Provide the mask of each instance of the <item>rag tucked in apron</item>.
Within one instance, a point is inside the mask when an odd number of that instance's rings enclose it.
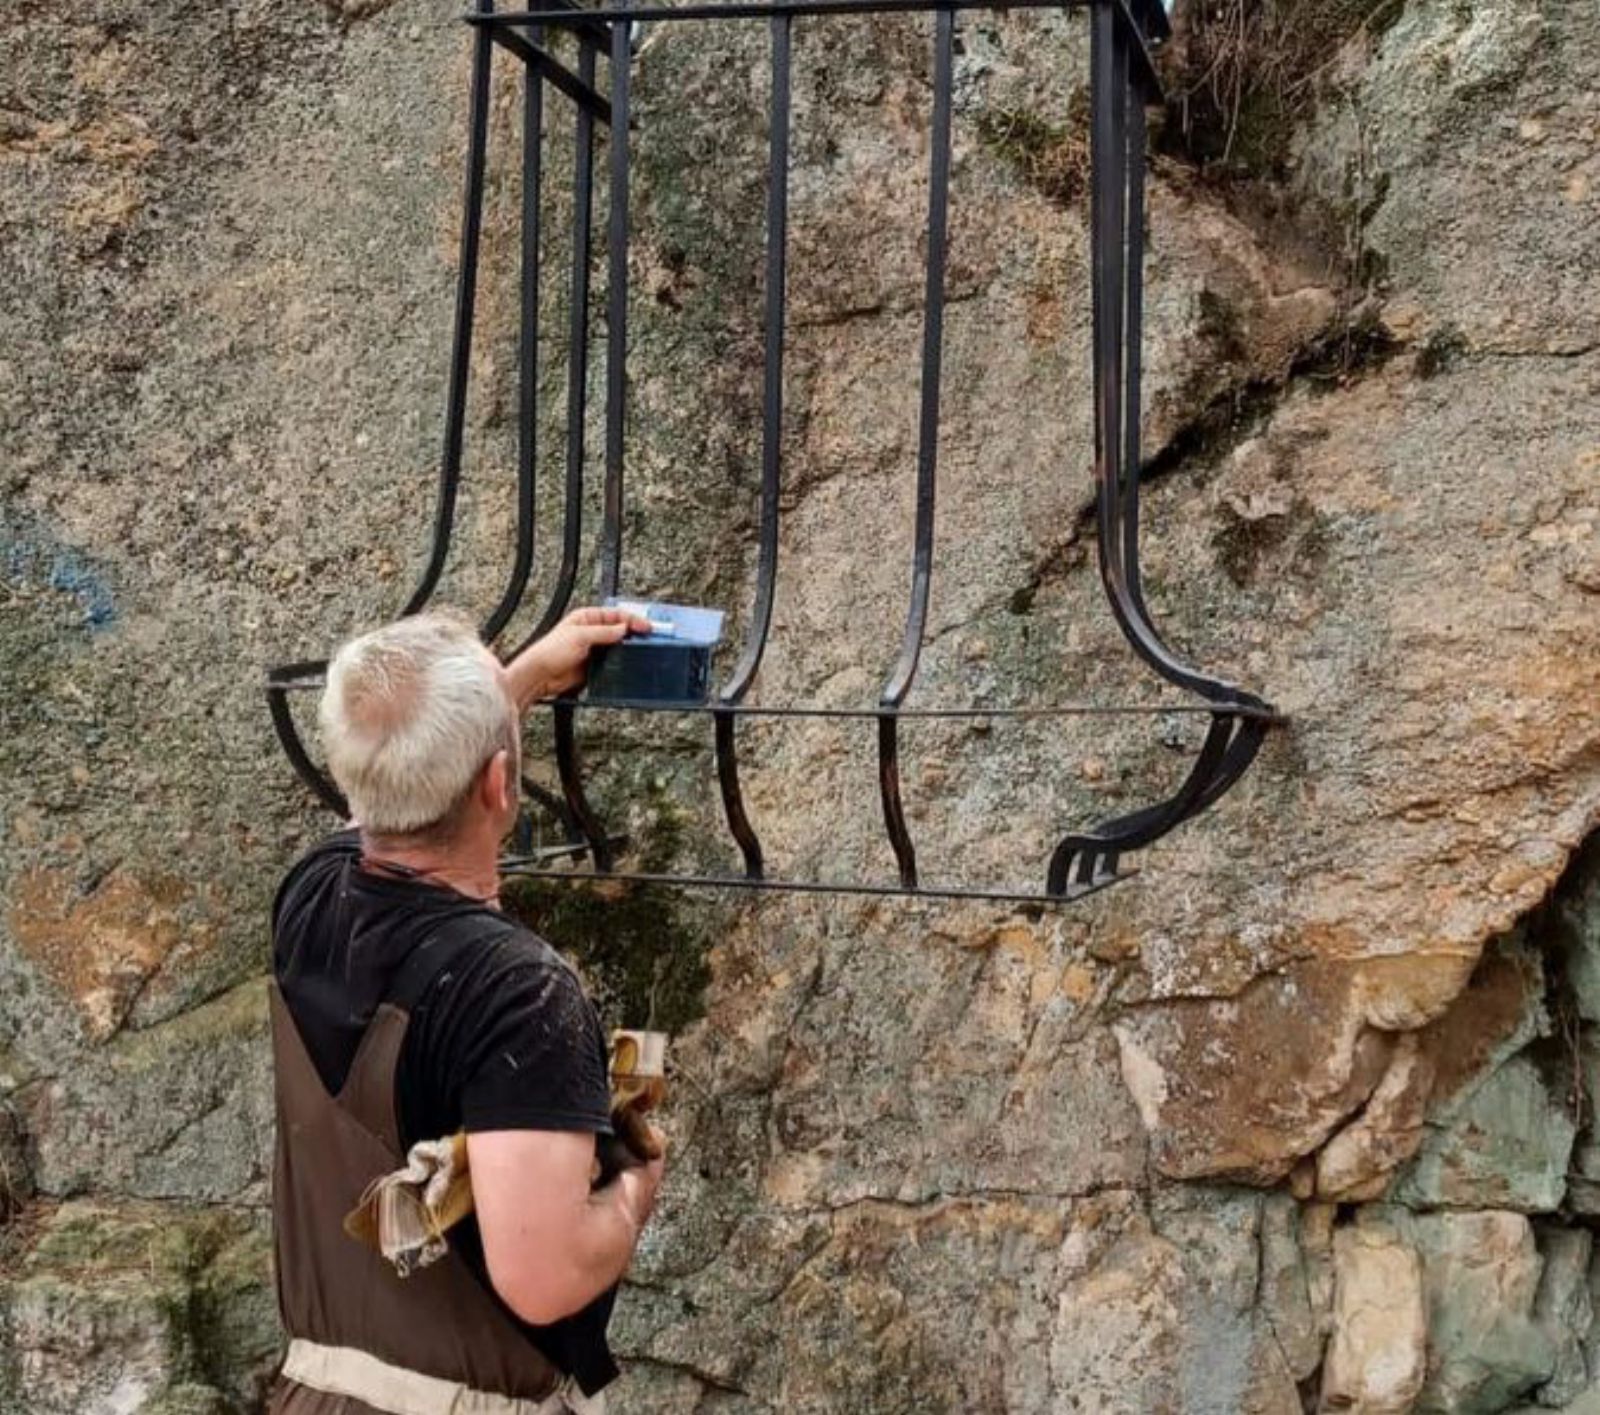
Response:
[[[534,1345],[454,1252],[404,1279],[374,1250],[347,1237],[342,1223],[373,1179],[403,1163],[394,1104],[396,1071],[409,1021],[406,1007],[387,1002],[375,1013],[338,1096],[328,1095],[278,989],[272,987],[270,1007],[276,1071],[277,1145],[273,1194],[277,1283],[281,1316],[291,1340],[285,1365],[268,1405],[269,1415],[550,1415],[567,1410],[599,1415],[604,1397],[585,1398]]]

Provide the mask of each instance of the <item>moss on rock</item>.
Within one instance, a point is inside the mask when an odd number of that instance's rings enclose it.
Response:
[[[269,1239],[266,1215],[251,1211],[150,1204],[117,1205],[83,1202],[41,1213],[37,1235],[0,1278],[0,1305],[13,1369],[0,1371],[0,1406],[11,1410],[26,1369],[28,1408],[40,1415],[95,1408],[112,1388],[143,1415],[212,1415],[257,1408],[277,1356],[280,1340],[270,1278]]]
[[[706,958],[714,925],[707,905],[674,892],[619,883],[573,884],[512,878],[502,896],[508,911],[574,958],[587,977],[601,1007],[613,1025],[645,1026],[676,1033],[704,1014],[709,971]],[[629,866],[643,872],[666,871],[679,858],[684,824],[665,801],[659,801],[641,847]]]
[[[985,112],[978,119],[978,135],[983,145],[1052,202],[1067,208],[1078,203],[1086,189],[1090,165],[1088,134],[1088,91],[1080,88],[1072,99],[1067,123],[1059,124],[1020,108]]]

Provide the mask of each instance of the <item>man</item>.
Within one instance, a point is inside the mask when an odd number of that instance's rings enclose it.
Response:
[[[595,1189],[596,1137],[611,1131],[606,1044],[595,1011],[570,967],[545,943],[498,910],[499,845],[518,814],[520,716],[533,703],[581,684],[591,649],[650,626],[615,610],[580,610],[510,663],[502,666],[465,622],[444,614],[421,614],[352,640],[331,661],[319,717],[330,771],[351,803],[353,826],[315,847],[287,875],[274,906],[273,1028],[279,1117],[274,1202],[279,1303],[291,1343],[270,1408],[274,1415],[410,1415],[437,1410],[507,1415],[599,1410],[600,1390],[617,1374],[604,1336],[615,1291],[653,1206],[663,1162],[628,1167]],[[465,1131],[477,1215],[452,1229],[445,1257],[401,1279],[381,1256],[344,1235],[343,1222],[373,1180],[400,1167],[411,1145]]]

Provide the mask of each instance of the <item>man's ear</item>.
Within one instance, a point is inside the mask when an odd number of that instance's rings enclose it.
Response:
[[[502,749],[495,753],[484,768],[479,781],[480,801],[492,815],[499,816],[506,814],[511,807],[515,797],[515,783],[509,751]]]

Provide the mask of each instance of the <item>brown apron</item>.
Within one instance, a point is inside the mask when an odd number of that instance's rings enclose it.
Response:
[[[380,1007],[364,1035],[341,1092],[329,1097],[276,985],[270,1003],[276,1073],[277,1139],[273,1197],[278,1305],[294,1351],[310,1347],[362,1353],[390,1368],[394,1380],[411,1372],[464,1386],[462,1409],[471,1408],[475,1393],[539,1403],[563,1385],[561,1373],[533,1344],[455,1252],[402,1280],[380,1255],[347,1237],[341,1225],[372,1179],[403,1164],[394,1103],[396,1070],[408,1023],[408,1013],[389,1002]],[[385,1406],[281,1377],[268,1406],[270,1415],[385,1415]],[[360,1354],[344,1362],[361,1369]]]

